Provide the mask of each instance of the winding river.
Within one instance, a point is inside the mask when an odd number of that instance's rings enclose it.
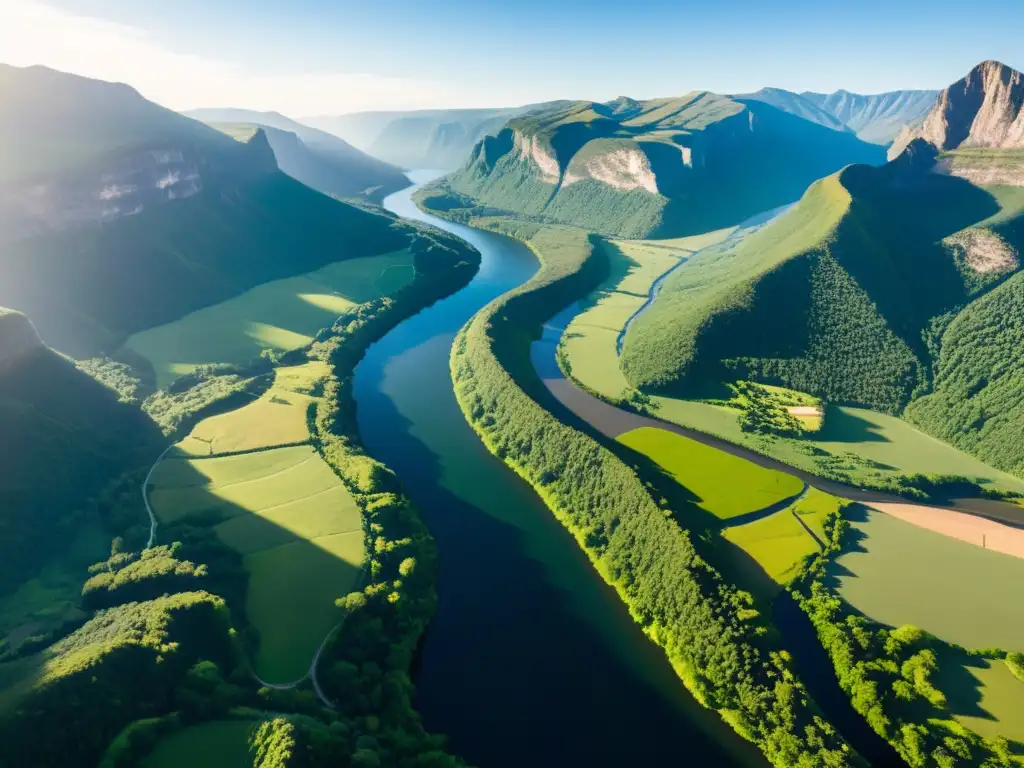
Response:
[[[481,271],[467,287],[400,324],[371,348],[356,370],[354,386],[361,436],[370,453],[397,472],[440,546],[439,609],[423,643],[416,673],[416,704],[429,730],[450,736],[450,749],[483,768],[586,765],[590,767],[634,765],[765,766],[759,752],[688,695],[659,648],[645,638],[615,593],[599,578],[575,542],[524,481],[488,452],[466,423],[453,395],[448,354],[455,334],[484,304],[529,279],[539,266],[528,248],[506,237],[461,226],[421,213],[410,199],[415,186],[386,198],[385,207],[404,218],[427,222],[462,237],[482,253]],[[414,183],[427,181],[438,173],[410,173]]]

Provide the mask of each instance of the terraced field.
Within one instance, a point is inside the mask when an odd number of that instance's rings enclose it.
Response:
[[[365,554],[360,510],[337,476],[310,445],[273,446],[277,444],[310,440],[306,425],[306,408],[317,399],[311,393],[326,370],[319,362],[277,370],[274,386],[258,400],[238,410],[202,421],[154,470],[148,497],[161,525],[189,520],[211,526],[223,542],[242,554],[250,576],[246,609],[249,621],[260,634],[259,652],[253,662],[255,672],[268,683],[287,683],[305,676],[320,644],[340,617],[333,600],[349,591],[359,577]],[[209,455],[193,455],[204,448]]]
[[[231,299],[194,312],[176,321],[134,334],[124,346],[151,361],[156,373],[157,385],[161,388],[200,365],[223,363],[246,364],[265,349],[288,351],[308,344],[320,329],[330,325],[336,317],[356,305],[395,292],[413,280],[415,273],[413,256],[407,249],[389,254],[339,261],[307,274],[262,284]]]

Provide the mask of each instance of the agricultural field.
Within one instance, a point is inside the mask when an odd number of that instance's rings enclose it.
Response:
[[[249,451],[270,446],[291,445],[308,441],[307,409],[316,401],[319,383],[328,373],[327,364],[312,361],[303,365],[276,369],[274,382],[271,388],[251,403],[239,409],[205,419],[193,429],[191,433],[177,445],[177,452],[191,456],[204,456]]]
[[[847,602],[870,618],[892,626],[913,624],[948,642],[974,649],[996,647],[1014,651],[1024,651],[1024,612],[1011,608],[1019,603],[1019,585],[1024,582],[1024,559],[998,553],[919,527],[877,511],[853,506],[850,516],[852,545],[831,565],[830,580]]]
[[[562,353],[571,363],[573,377],[602,396],[614,400],[629,392],[630,387],[619,367],[617,346],[619,337],[630,318],[644,306],[657,279],[696,251],[725,239],[733,230],[727,229],[701,235],[669,240],[652,240],[642,241],[614,240],[602,241],[602,247],[609,262],[609,276],[597,289],[584,299],[581,312],[574,317],[562,338]]]
[[[751,522],[724,528],[721,533],[725,539],[741,549],[760,566],[777,585],[785,586],[798,574],[800,566],[807,557],[821,552],[826,537],[822,524],[829,515],[839,509],[842,500],[814,488],[808,488],[806,493],[792,506]]]
[[[275,370],[274,384],[262,397],[237,410],[203,420],[154,470],[149,491],[150,502],[162,525],[190,520],[211,526],[221,540],[241,554],[250,577],[245,614],[262,639],[253,665],[257,675],[271,683],[289,682],[305,675],[318,647],[340,617],[333,600],[349,591],[361,572],[365,549],[360,512],[348,491],[311,445],[287,445],[309,439],[306,411],[316,401],[317,383],[328,373],[325,364],[315,362]]]
[[[721,533],[725,539],[740,548],[756,561],[771,579],[781,585],[785,585],[796,576],[800,565],[807,557],[817,554],[821,549],[816,540],[799,521],[793,509],[787,508],[764,518],[748,523],[724,529]]]
[[[134,334],[125,344],[128,349],[148,359],[155,369],[158,388],[163,388],[176,378],[203,364],[231,363],[244,364],[259,356],[262,350],[288,351],[308,344],[319,330],[329,325],[341,314],[358,304],[395,292],[412,281],[415,276],[414,256],[406,249],[389,254],[339,261],[307,274],[262,284],[226,301],[201,309],[173,322]]]
[[[651,427],[642,427],[626,433],[617,438],[620,443],[649,458],[691,493],[697,506],[719,519],[724,520],[761,510],[795,496],[803,489],[803,483],[793,476],[761,467],[751,462],[674,433]]]
[[[219,720],[193,725],[166,735],[161,738],[152,752],[141,761],[142,768],[179,768],[184,765],[193,768],[252,768],[253,757],[249,749],[249,740],[257,722],[245,720]]]

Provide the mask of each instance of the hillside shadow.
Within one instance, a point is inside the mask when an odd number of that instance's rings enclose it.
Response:
[[[873,442],[890,442],[879,426],[858,415],[837,406],[828,405],[821,428],[814,436],[815,441],[820,442],[854,443]]]

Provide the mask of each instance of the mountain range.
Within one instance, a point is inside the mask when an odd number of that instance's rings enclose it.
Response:
[[[255,130],[244,144],[200,122],[154,105],[127,86],[91,80],[39,67],[0,67],[0,217],[0,305],[27,312],[48,344],[80,358],[118,347],[126,336],[233,295],[256,284],[310,270],[341,259],[401,249],[408,244],[412,230],[386,215],[333,200],[281,173],[266,130]],[[327,153],[340,142],[327,136]],[[388,172],[397,184],[396,169]]]
[[[676,98],[639,101],[624,96],[608,103],[577,102],[512,118],[497,136],[487,137],[477,145],[467,164],[435,188],[434,205],[507,213],[544,222],[572,225],[603,234],[630,238],[679,236],[735,224],[752,215],[794,201],[812,181],[853,162],[876,163],[884,161],[884,148],[862,141],[850,132],[821,124],[754,98],[732,97],[700,91]]]
[[[632,326],[624,341],[622,364],[627,377],[641,390],[693,397],[719,382],[747,378],[792,387],[840,404],[860,405],[902,415],[931,433],[1010,473],[1024,471],[1019,430],[1024,421],[1024,398],[1018,389],[1024,370],[1015,351],[1024,318],[1024,283],[1019,268],[1024,239],[1024,154],[1019,151],[1021,117],[1020,72],[986,61],[942,93],[900,153],[884,167],[852,165],[813,184],[792,210],[736,247],[702,252],[666,280],[657,300]]]

